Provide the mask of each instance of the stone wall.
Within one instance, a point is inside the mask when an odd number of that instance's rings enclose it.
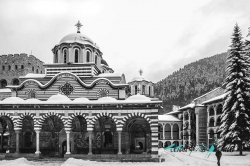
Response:
[[[45,71],[43,66],[44,62],[41,61],[34,56],[32,55],[27,56],[29,55],[23,53],[19,54],[15,54],[1,55],[0,58],[0,88],[5,88],[1,86],[2,81],[6,80],[7,81],[7,85],[12,85],[14,80],[14,79],[18,79],[20,76],[24,76],[29,73],[37,73],[41,74]]]

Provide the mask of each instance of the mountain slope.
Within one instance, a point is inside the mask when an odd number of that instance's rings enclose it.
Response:
[[[225,73],[227,53],[222,53],[206,58],[202,59],[184,66],[184,68],[182,68],[168,76],[164,79],[156,83],[154,88],[156,97],[157,97],[163,101],[163,105],[164,109],[160,114],[168,112],[172,110],[172,105],[176,105],[183,106],[190,103],[193,99],[202,95],[212,90],[217,87],[221,86],[223,84],[226,73]]]

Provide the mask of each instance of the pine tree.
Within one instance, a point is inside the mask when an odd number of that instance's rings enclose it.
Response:
[[[227,58],[227,66],[226,71],[227,75],[225,81],[226,88],[225,91],[226,95],[225,100],[223,107],[222,120],[221,118],[222,123],[219,129],[220,134],[221,138],[219,139],[218,144],[219,149],[229,149],[238,146],[240,155],[242,155],[242,146],[245,142],[249,140],[250,136],[250,129],[249,110],[247,105],[248,101],[249,80],[247,76],[247,70],[248,64],[246,56],[243,53],[244,44],[243,44],[241,32],[239,27],[236,23],[232,36],[232,43],[230,47],[229,54]]]

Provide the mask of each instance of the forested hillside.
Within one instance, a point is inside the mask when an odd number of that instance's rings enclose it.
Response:
[[[160,114],[168,112],[172,110],[172,105],[176,105],[183,106],[190,103],[193,99],[202,95],[206,93],[223,84],[226,73],[225,73],[227,53],[223,53],[211,57],[202,59],[184,66],[184,68],[182,68],[168,76],[164,79],[156,83],[154,88],[156,97],[157,97],[163,101],[163,105],[164,109]]]

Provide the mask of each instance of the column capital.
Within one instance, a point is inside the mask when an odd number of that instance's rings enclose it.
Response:
[[[89,128],[88,127],[87,132],[93,132],[93,128]]]
[[[70,132],[72,129],[68,127],[66,127],[65,130],[66,132]]]
[[[40,132],[41,130],[41,128],[36,127],[34,128],[35,132]]]
[[[17,127],[15,127],[14,130],[16,132],[20,132],[21,128]]]

